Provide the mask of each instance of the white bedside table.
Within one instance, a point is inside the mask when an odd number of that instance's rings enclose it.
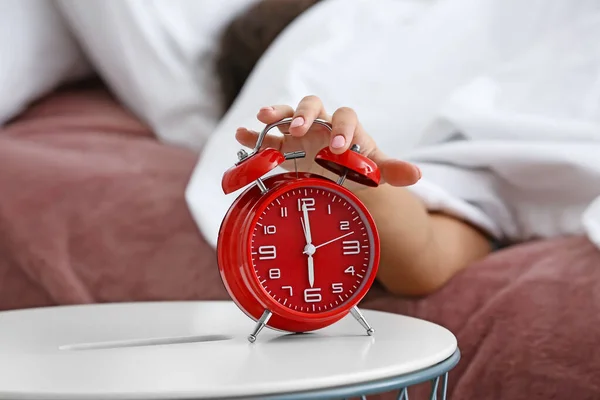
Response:
[[[58,307],[0,312],[0,399],[56,400],[85,399],[129,400],[138,399],[210,399],[256,398],[307,399],[341,398],[391,390],[430,380],[441,386],[444,398],[447,373],[460,360],[456,337],[445,328],[425,321],[387,313],[364,310],[364,315],[375,329],[375,336],[369,336],[350,314],[337,324],[314,333],[295,335],[264,329],[255,343],[248,343],[247,336],[255,324],[231,302],[149,302]]]

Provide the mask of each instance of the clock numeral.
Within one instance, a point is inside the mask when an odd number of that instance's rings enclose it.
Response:
[[[350,230],[350,225],[349,221],[340,221],[340,230],[344,231],[345,230]]]
[[[360,252],[360,245],[359,241],[344,241],[342,242],[343,246],[343,253],[344,255],[348,255],[359,254]]]
[[[327,206],[328,214],[331,215],[331,206],[329,203]]]
[[[332,292],[335,293],[342,293],[343,291],[343,284],[341,283],[332,283]]]
[[[287,217],[288,213],[287,211],[287,207],[281,207],[281,217]]]
[[[298,200],[298,211],[302,212],[303,211],[302,207],[303,203],[306,207],[307,211],[314,211],[315,209],[315,199],[313,198],[301,198],[299,199]]]
[[[344,270],[344,273],[348,273],[354,276],[355,272],[354,266],[350,266]]]
[[[259,255],[260,253],[259,259],[262,260],[275,259],[276,257],[276,247],[272,245],[266,245],[264,246],[260,246],[258,250]]]
[[[274,225],[263,226],[264,234],[267,235],[271,235],[276,233],[276,226]]]
[[[319,288],[308,288],[304,290],[304,298],[305,302],[310,303],[319,302],[323,299],[320,293],[321,289]]]
[[[289,290],[289,296],[293,296],[293,290],[292,286],[282,286],[281,289],[284,290]]]
[[[270,269],[269,272],[269,278],[272,279],[278,279],[281,277],[281,273],[279,269]]]

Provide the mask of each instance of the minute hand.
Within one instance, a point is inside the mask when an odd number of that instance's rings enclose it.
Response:
[[[304,231],[307,244],[312,244],[312,238],[308,211],[305,203],[302,203],[302,208],[304,219],[303,224],[304,222],[304,227],[305,231]]]
[[[348,233],[333,239],[319,245],[315,246],[315,249],[317,249],[321,247],[336,241],[348,236],[354,233],[353,231]],[[307,251],[303,252],[306,253],[306,252]]]

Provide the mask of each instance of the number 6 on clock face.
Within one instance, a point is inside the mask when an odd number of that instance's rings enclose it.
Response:
[[[321,289],[319,288],[307,288],[305,289],[304,290],[304,301],[307,303],[311,303],[315,302],[317,303],[321,302],[322,298],[321,294],[320,293]]]

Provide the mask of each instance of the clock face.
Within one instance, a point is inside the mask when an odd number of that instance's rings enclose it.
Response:
[[[298,312],[315,313],[330,311],[344,304],[354,296],[368,279],[374,260],[374,240],[370,224],[362,211],[353,201],[336,191],[316,186],[292,189],[282,192],[265,207],[251,231],[250,251],[253,269],[260,284],[273,299],[282,305]]]

